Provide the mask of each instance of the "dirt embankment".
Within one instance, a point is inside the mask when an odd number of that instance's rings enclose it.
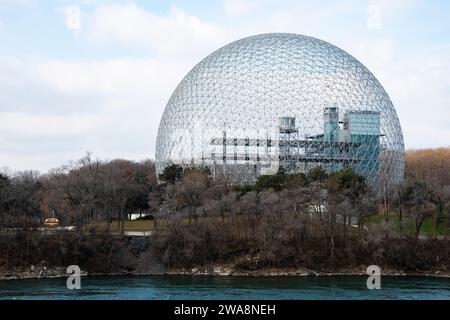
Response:
[[[3,243],[3,252],[7,253],[0,256],[0,280],[16,279],[68,277],[67,267],[71,265],[78,265],[82,271],[82,276],[105,275],[183,275],[206,276],[317,276],[340,275],[358,275],[367,276],[367,265],[372,264],[378,264],[371,259],[357,263],[346,263],[346,259],[340,259],[340,267],[328,268],[328,264],[294,264],[288,267],[268,267],[261,263],[261,257],[257,255],[243,254],[236,255],[231,258],[203,264],[189,263],[184,260],[175,267],[167,267],[162,261],[164,256],[156,254],[154,240],[149,237],[91,237],[85,236],[64,238],[39,236],[23,243],[28,245],[27,251],[16,238]],[[406,268],[391,266],[382,268],[381,273],[388,276],[419,276],[450,277],[450,273],[445,260],[441,259],[437,263],[435,258],[436,254],[432,254],[427,259],[434,262],[420,268],[415,264],[409,264],[417,267]],[[416,255],[408,255],[409,250],[396,252],[396,256],[409,257],[410,262],[417,262]],[[426,247],[418,253],[431,252],[436,246],[436,252],[441,253],[443,244]]]
[[[138,237],[122,237],[114,240],[114,245],[109,244],[111,249],[105,252],[100,251],[106,244],[102,242],[97,244],[96,248],[92,249],[90,244],[82,247],[83,255],[76,258],[71,256],[64,258],[68,254],[59,253],[53,256],[48,252],[41,253],[38,258],[34,255],[28,259],[31,263],[18,263],[7,265],[0,263],[0,280],[24,279],[55,278],[68,277],[67,268],[71,265],[76,265],[80,267],[82,276],[105,275],[146,275],[165,274],[167,270],[163,264],[153,253],[151,242],[148,238]],[[63,264],[60,260],[64,260]],[[67,250],[61,250],[67,252]]]

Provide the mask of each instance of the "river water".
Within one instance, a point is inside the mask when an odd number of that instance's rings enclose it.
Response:
[[[68,290],[66,286],[66,279],[40,279],[0,281],[0,299],[133,299],[145,300],[150,299],[217,299],[221,300],[231,299],[235,300],[246,299],[319,299],[323,300],[336,299],[442,299],[450,300],[450,279],[446,278],[411,277],[382,277],[380,290],[368,290],[366,286],[366,277],[352,276],[289,277],[253,277],[175,276],[129,276],[127,277],[89,277],[81,279],[81,290]]]

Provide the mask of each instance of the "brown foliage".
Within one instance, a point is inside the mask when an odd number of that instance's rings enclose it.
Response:
[[[424,149],[407,151],[405,155],[406,159],[405,175],[406,179],[427,181],[431,184],[444,185],[450,183],[450,148],[439,148],[435,149]]]

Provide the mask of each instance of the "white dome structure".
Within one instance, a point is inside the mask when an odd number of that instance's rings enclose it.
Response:
[[[404,149],[402,132],[396,112],[386,92],[371,72],[351,55],[331,44],[311,37],[294,34],[275,33],[252,36],[231,43],[212,53],[195,66],[180,83],[169,100],[161,120],[156,143],[156,166],[158,175],[169,165],[176,164],[186,167],[195,166],[207,166],[215,176],[222,175],[235,184],[253,184],[259,175],[276,173],[281,166],[288,172],[305,172],[318,165],[330,172],[348,167],[367,177],[369,181],[377,181],[383,175],[397,182],[403,178],[404,166]]]

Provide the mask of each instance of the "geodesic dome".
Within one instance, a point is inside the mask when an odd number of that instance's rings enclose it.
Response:
[[[385,90],[368,69],[346,52],[324,41],[303,35],[274,33],[252,36],[230,43],[207,56],[188,73],[171,96],[161,120],[156,143],[156,168],[159,175],[167,165],[176,164],[186,167],[195,166],[208,166],[214,176],[223,175],[232,182],[243,184],[255,182],[259,175],[276,173],[281,165],[287,172],[306,172],[315,166],[319,165],[330,171],[351,167],[374,182],[385,176],[397,183],[402,179],[404,170],[404,150],[402,132],[396,112]]]

